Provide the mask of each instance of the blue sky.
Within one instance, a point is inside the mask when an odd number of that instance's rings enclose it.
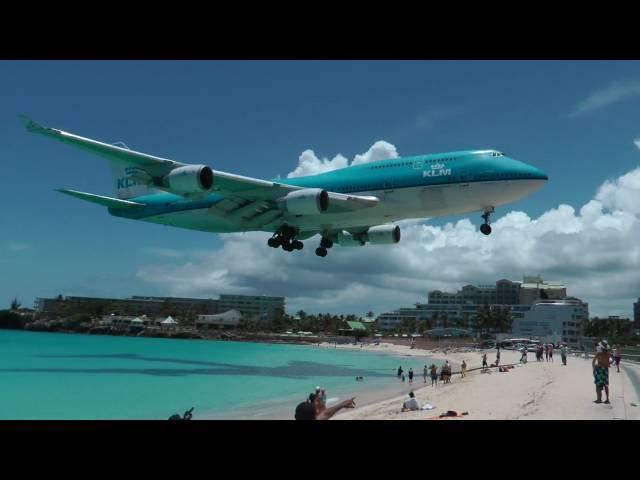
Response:
[[[202,282],[190,289],[176,271],[206,276],[211,255],[232,255],[224,246],[235,239],[110,217],[104,209],[61,195],[53,190],[62,186],[105,195],[114,194],[114,181],[106,161],[26,132],[15,115],[22,112],[44,124],[103,141],[124,141],[130,148],[189,163],[207,163],[215,169],[269,179],[293,171],[303,150],[312,149],[318,157],[332,158],[339,153],[350,159],[368,150],[379,139],[393,144],[401,156],[474,148],[496,148],[545,170],[551,178],[544,189],[528,198],[497,210],[496,220],[512,211],[523,211],[533,220],[564,203],[578,210],[592,199],[605,180],[614,181],[640,166],[640,150],[633,142],[640,137],[640,62],[510,61],[463,61],[359,62],[349,61],[221,62],[63,61],[30,62],[0,61],[0,66],[0,135],[3,187],[1,191],[0,305],[7,305],[14,296],[30,307],[35,297],[57,295],[99,295],[121,297],[137,294],[210,296],[233,291],[291,295],[291,306],[308,310],[358,312],[372,308],[383,310],[426,299],[426,291],[435,286],[457,288],[467,283],[541,273],[544,277],[566,275],[570,293],[587,298],[595,289],[572,289],[571,279],[597,274],[599,268],[562,270],[560,260],[546,271],[523,271],[530,266],[516,263],[501,269],[437,278],[433,271],[413,275],[410,288],[380,296],[363,281],[330,279],[334,287],[359,293],[341,304],[322,302],[293,289],[296,273],[309,274],[308,258],[298,265],[289,260],[275,266],[284,280],[272,286],[257,273],[232,278],[217,290],[209,289],[221,284]],[[630,288],[613,303],[601,302],[595,312],[629,314],[634,295]],[[319,268],[350,272],[366,266],[350,251]],[[479,226],[479,215],[433,219],[427,223],[445,233],[448,222],[454,239],[464,218]],[[402,275],[378,273],[379,288]],[[640,297],[640,282],[633,275],[627,279]],[[361,299],[367,292],[377,297],[376,301]],[[319,289],[319,295],[331,296],[331,291]],[[150,271],[163,279],[155,282]]]

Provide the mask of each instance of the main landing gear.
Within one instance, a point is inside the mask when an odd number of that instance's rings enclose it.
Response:
[[[274,248],[282,247],[282,249],[288,252],[292,252],[294,250],[303,250],[304,243],[294,238],[298,233],[295,228],[284,224],[272,237],[268,239],[268,246]]]
[[[325,257],[327,254],[327,250],[331,248],[333,246],[333,242],[329,239],[324,237],[323,236],[320,243],[320,247],[318,247],[315,251],[316,255],[321,257]]]
[[[484,213],[482,216],[483,220],[484,218],[484,222],[480,227],[480,231],[485,235],[490,235],[492,230],[489,224],[489,220],[490,214],[494,212],[495,211],[494,207],[487,207],[484,209]]]

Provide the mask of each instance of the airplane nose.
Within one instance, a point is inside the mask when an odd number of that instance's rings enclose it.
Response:
[[[548,180],[548,176],[544,171],[540,169],[535,167],[531,167],[532,169],[532,174],[534,179],[542,180],[546,181]]]

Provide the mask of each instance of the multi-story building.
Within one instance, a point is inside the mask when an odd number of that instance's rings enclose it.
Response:
[[[80,311],[97,315],[113,314],[140,316],[138,315],[156,316],[165,315],[173,312],[180,312],[184,315],[190,314],[197,315],[212,315],[225,312],[229,310],[238,310],[244,318],[252,318],[266,320],[272,320],[277,312],[285,312],[285,297],[277,297],[236,295],[221,295],[221,299],[203,299],[193,298],[136,296],[126,299],[122,299],[87,297],[77,297],[37,298],[35,302],[36,309],[40,312],[57,315]]]
[[[519,304],[532,304],[538,300],[560,300],[566,298],[566,287],[562,282],[550,281],[545,281],[539,276],[525,276],[520,287],[519,296]]]
[[[456,293],[450,293],[437,290],[428,293],[428,304],[433,305],[458,304],[474,304],[478,305],[489,304],[496,304],[511,305],[519,303],[519,296],[520,282],[515,282],[503,279],[496,282],[495,285],[466,285]]]
[[[239,311],[244,319],[269,320],[273,320],[278,315],[284,314],[285,310],[285,297],[261,296],[231,295],[220,295],[220,312],[231,310],[235,310]]]
[[[562,300],[540,300],[530,306],[529,310],[525,312],[522,318],[514,319],[512,327],[512,335],[519,337],[540,338],[549,337],[559,338],[573,347],[578,348],[582,334],[581,327],[582,321],[589,318],[588,304],[576,298],[570,298]]]

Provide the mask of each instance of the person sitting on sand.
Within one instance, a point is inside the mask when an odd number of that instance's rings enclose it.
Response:
[[[433,387],[435,383],[436,388],[437,386],[438,378],[437,371],[437,367],[432,362],[432,365],[430,367],[431,377],[432,385]]]
[[[355,408],[355,397],[352,398],[339,403],[333,407],[327,408],[321,411],[318,410],[319,402],[319,397],[315,396],[313,403],[308,401],[299,404],[295,411],[295,420],[328,420],[343,408]]]
[[[597,400],[593,403],[602,403],[602,389],[604,388],[606,396],[605,404],[609,404],[609,370],[610,362],[608,349],[608,345],[603,340],[597,347],[597,351],[592,361],[593,374],[596,387]]]
[[[416,398],[412,390],[410,393],[409,391],[409,399],[405,400],[403,403],[402,411],[415,410],[420,410],[421,408],[420,404]]]
[[[464,378],[466,374],[467,365],[465,360],[464,359],[461,365],[461,378]]]

